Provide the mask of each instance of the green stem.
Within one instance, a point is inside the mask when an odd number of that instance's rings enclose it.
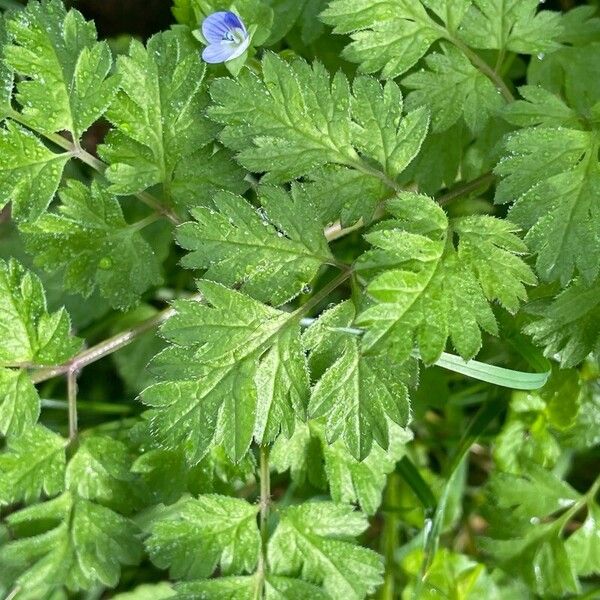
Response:
[[[488,172],[474,179],[459,185],[437,199],[438,204],[444,206],[456,199],[476,191],[484,189],[493,183],[495,177],[492,172]]]
[[[140,220],[136,222],[129,225],[128,229],[135,231],[139,231],[161,219],[161,215],[157,212],[155,212]]]
[[[516,99],[500,75],[486,62],[475,52],[461,40],[453,36],[448,36],[447,39],[463,52],[473,65],[491,80],[508,103],[512,102]]]
[[[261,548],[257,570],[257,582],[255,598],[257,600],[263,597],[268,567],[267,553],[269,536],[268,523],[271,501],[270,477],[269,458],[269,447],[265,445],[261,445],[259,450],[260,454],[259,464],[260,474],[260,509],[259,518],[260,526]]]
[[[400,478],[397,473],[392,472],[388,477],[384,498],[384,525],[382,535],[383,540],[382,547],[385,563],[384,583],[378,594],[379,600],[394,600],[397,596],[396,591],[396,573],[395,552],[400,543],[398,534],[399,526],[401,522],[400,511],[401,507],[400,490],[399,486]]]

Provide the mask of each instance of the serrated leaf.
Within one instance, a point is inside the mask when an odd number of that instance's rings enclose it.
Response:
[[[410,408],[406,383],[406,374],[402,364],[390,365],[388,360],[383,360],[379,357],[369,357],[361,354],[358,341],[353,339],[340,357],[325,373],[312,390],[308,413],[315,418],[327,416],[326,434],[329,444],[342,437],[351,455],[358,460],[366,459],[371,450],[373,441],[386,450],[389,444],[389,419],[401,426],[406,426],[410,418]]]
[[[4,15],[0,15],[0,122],[3,118],[3,113],[8,112],[11,107],[11,103],[14,81],[14,74],[8,65],[4,61],[4,53],[3,49],[8,41],[8,36],[6,30]]]
[[[176,315],[164,324],[162,334],[175,345],[162,352],[154,361],[154,371],[167,381],[151,386],[142,395],[143,402],[155,409],[149,412],[150,428],[157,441],[170,448],[183,447],[190,463],[197,463],[214,444],[221,443],[234,461],[240,461],[247,452],[258,422],[267,424],[262,436],[274,437],[281,427],[288,432],[293,430],[294,416],[303,414],[309,388],[303,354],[298,351],[299,325],[292,315],[267,306],[240,293],[209,281],[201,281],[199,288],[207,305],[192,301],[175,302]],[[259,404],[258,384],[259,380],[261,387]],[[283,423],[276,420],[284,415]]]
[[[110,103],[117,89],[118,78],[109,75],[112,65],[112,56],[107,42],[97,42],[95,26],[92,21],[86,21],[77,10],[66,10],[62,2],[58,0],[45,0],[29,3],[24,11],[16,11],[6,23],[11,43],[4,50],[7,64],[23,77],[17,85],[17,100],[23,107],[23,113],[34,127],[45,132],[69,131],[76,141],[102,115]]]
[[[183,499],[178,503],[165,509],[164,516],[159,513],[150,526],[150,536],[146,542],[146,547],[154,564],[163,569],[169,568],[171,577],[177,579],[194,579],[211,577],[218,565],[225,576],[253,572],[258,560],[260,549],[260,535],[257,524],[258,507],[240,499],[215,494]]]
[[[557,127],[566,126],[570,128],[577,129],[580,124],[580,118],[575,110],[568,106],[562,98],[539,86],[526,85],[519,88],[519,92],[524,100],[517,100],[505,106],[502,112],[503,118],[512,124],[524,127],[543,125],[551,127]]]
[[[50,150],[32,133],[11,121],[7,121],[4,127],[0,128],[0,210],[12,200],[13,214],[16,220],[34,220],[44,212],[50,203],[60,183],[64,167],[71,157],[70,153],[55,153]]]
[[[485,511],[491,521],[491,537],[481,540],[482,547],[489,552],[507,573],[522,577],[535,594],[563,595],[567,593],[578,593],[581,588],[577,576],[577,568],[572,556],[567,553],[562,532],[566,524],[584,500],[573,488],[542,468],[532,465],[525,474],[518,476],[499,473],[492,478],[489,489],[489,508]]]
[[[219,191],[226,190],[236,194],[243,194],[251,186],[245,178],[245,172],[233,159],[233,155],[225,148],[215,148],[210,144],[193,153],[183,156],[175,169],[172,186],[172,194],[176,203],[188,209],[197,206],[214,207],[214,198]]]
[[[107,113],[107,117],[115,127],[108,135],[99,150],[100,154],[110,165],[105,174],[112,184],[110,189],[113,193],[126,195],[139,192],[160,183],[168,200],[172,191],[180,185],[175,178],[176,169],[181,160],[189,161],[190,157],[212,140],[214,127],[203,118],[206,101],[203,85],[205,66],[198,58],[193,38],[183,28],[157,34],[151,38],[145,47],[138,41],[132,41],[128,56],[120,56],[117,62],[117,71],[121,77],[120,90]],[[179,171],[184,177],[191,167]]]
[[[534,283],[534,277],[530,270],[515,253],[523,252],[524,246],[514,234],[511,226],[486,217],[474,217],[448,222],[443,210],[427,197],[406,193],[388,203],[388,210],[400,220],[388,222],[365,237],[375,248],[365,253],[357,263],[357,268],[374,277],[367,288],[367,294],[375,301],[358,316],[356,323],[366,328],[362,343],[363,352],[376,353],[392,349],[396,361],[406,359],[412,351],[415,340],[425,364],[430,364],[439,359],[449,336],[458,352],[465,359],[473,357],[482,345],[480,328],[492,334],[497,334],[497,325],[488,301],[497,299],[511,310],[516,310],[519,300],[526,298],[523,283]],[[505,266],[504,277],[500,278],[494,273],[498,261]],[[448,236],[451,231],[459,235],[458,250]]]
[[[525,239],[532,251],[537,253],[536,268],[541,277],[548,281],[560,280],[565,285],[577,271],[591,282],[598,274],[600,267],[600,239],[596,234],[600,220],[598,209],[598,184],[600,180],[600,166],[594,133],[561,127],[537,127],[520,130],[509,137],[506,145],[508,153],[496,167],[496,172],[504,177],[498,186],[496,198],[499,203],[516,200],[508,215],[511,220],[528,231]],[[580,252],[582,243],[586,248],[586,252]]]
[[[308,412],[312,418],[326,417],[325,433],[329,444],[341,438],[349,452],[356,460],[361,461],[367,457],[371,451],[373,440],[384,449],[388,449],[390,421],[404,427],[410,421],[410,405],[408,393],[408,386],[414,373],[414,364],[400,362],[390,365],[388,360],[382,362],[381,357],[362,355],[359,338],[346,330],[352,325],[355,315],[354,307],[348,301],[326,312],[308,331],[304,338],[304,343],[315,355],[310,357],[311,365],[316,366],[319,374],[324,363],[328,366],[312,389]]]
[[[92,436],[84,439],[66,468],[65,487],[79,497],[97,502],[123,513],[131,513],[139,502],[136,496],[138,486],[135,474],[131,472],[133,458],[124,443],[105,436]]]
[[[116,308],[125,309],[138,302],[139,296],[151,286],[160,283],[159,265],[153,250],[134,225],[127,225],[117,199],[95,182],[88,188],[79,182],[71,180],[59,193],[62,203],[58,213],[45,214],[34,223],[21,226],[29,252],[35,255],[35,263],[49,271],[58,271],[64,273],[64,280],[67,288],[89,297],[98,285],[103,296]]]
[[[381,583],[382,563],[379,556],[372,551],[358,546],[348,540],[362,533],[367,526],[365,517],[348,506],[326,502],[310,502],[298,506],[285,508],[282,512],[279,524],[269,542],[268,555],[272,572],[278,575],[293,575],[299,572],[303,580],[321,585],[329,595],[359,600],[374,590]]]
[[[437,132],[445,131],[462,117],[473,134],[480,133],[487,122],[503,105],[502,99],[498,91],[488,78],[475,68],[459,50],[445,43],[442,47],[443,53],[431,53],[424,59],[428,69],[412,73],[402,80],[403,85],[412,90],[406,98],[407,107],[412,108],[424,106],[429,108],[432,116],[432,131]]]
[[[396,426],[391,428],[389,449],[385,451],[375,445],[366,459],[359,461],[351,455],[341,439],[329,445],[322,420],[311,420],[306,424],[298,422],[291,437],[280,436],[275,442],[270,455],[270,463],[277,472],[289,470],[293,481],[301,486],[307,480],[314,486],[320,489],[328,488],[333,502],[358,504],[363,512],[369,515],[375,514],[381,503],[382,493],[386,483],[386,475],[393,471],[395,464],[404,454],[406,445],[412,436],[408,431]]]
[[[242,71],[237,80],[217,79],[210,89],[215,104],[209,108],[209,115],[224,126],[221,137],[225,145],[240,153],[236,156],[243,166],[254,172],[268,172],[262,181],[285,182],[310,173],[316,169],[328,165],[344,165],[381,180],[386,174],[374,170],[360,160],[359,152],[388,169],[388,185],[417,153],[427,130],[427,117],[421,110],[402,119],[399,89],[392,83],[384,91],[377,82],[368,78],[358,80],[352,95],[347,78],[339,71],[332,79],[321,63],[309,64],[300,59],[287,63],[273,53],[266,53],[262,62],[262,79],[248,71]],[[374,125],[381,130],[382,141],[374,141],[365,134],[365,129]]]
[[[579,114],[592,116],[594,107],[600,99],[600,82],[598,76],[600,69],[598,58],[600,54],[600,43],[595,40],[581,47],[573,47],[567,46],[549,54],[539,54],[536,60],[532,60],[528,67],[528,84],[540,86],[557,96],[564,99],[569,106],[576,110]],[[564,26],[563,35],[568,32],[576,33],[576,29],[568,29],[565,22],[567,15],[563,15],[563,22]],[[568,14],[576,12],[572,10]]]
[[[473,47],[488,49],[505,49],[524,54],[536,54],[540,52],[549,52],[560,47],[557,41],[562,32],[561,17],[559,13],[543,10],[538,12],[539,0],[503,0],[499,3],[495,0],[474,0],[472,8],[466,15],[460,31],[461,36]]]
[[[520,256],[527,253],[527,245],[515,235],[519,229],[508,221],[486,216],[471,216],[455,219],[452,223],[452,228],[460,237],[458,252],[458,258],[473,269],[488,300],[497,301],[511,313],[515,313],[522,302],[527,300],[525,285],[534,286],[538,281],[529,267]]]
[[[402,95],[398,85],[390,80],[383,86],[374,78],[362,76],[356,78],[353,83],[353,94],[351,110],[353,117],[352,139],[356,148],[364,155],[374,159],[382,166],[384,172],[393,179],[403,172],[419,151],[429,126],[429,113],[422,108],[418,108],[401,118],[403,103]]]
[[[65,455],[66,440],[40,425],[26,431],[22,436],[10,438],[6,449],[0,456],[0,504],[13,504],[19,502],[23,502],[27,504],[39,499],[42,495],[53,496],[59,493],[64,489]]]
[[[191,252],[182,261],[184,267],[206,269],[204,277],[231,287],[239,287],[247,294],[263,302],[267,302],[275,306],[283,304],[299,294],[304,287],[310,284],[322,264],[334,262],[319,222],[315,222],[289,194],[279,188],[261,187],[260,199],[262,212],[257,211],[242,197],[223,192],[216,195],[214,200],[219,212],[212,209],[199,207],[190,211],[196,221],[184,224],[177,229],[176,239],[181,246]]]
[[[445,29],[432,19],[421,1],[401,0],[379,2],[375,4],[369,0],[333,0],[322,14],[323,21],[334,27],[334,33],[346,34],[350,32],[353,42],[344,49],[344,55],[348,60],[360,63],[360,69],[368,73],[382,70],[383,77],[392,79],[402,74],[415,64],[427,51],[431,44],[445,35]]]
[[[370,222],[378,205],[391,196],[391,192],[384,182],[368,174],[345,167],[329,165],[315,170],[308,174],[307,180],[300,184],[293,184],[292,193],[301,202],[315,211],[324,227],[334,222],[339,218],[343,226],[354,224],[361,218],[366,222]]]
[[[33,426],[37,422],[40,412],[40,399],[29,375],[23,370],[0,368],[0,433],[10,438],[21,435]]]
[[[584,576],[594,575],[600,573],[600,508],[597,504],[593,504],[589,509],[587,517],[581,526],[567,540],[565,545],[567,553],[575,567],[579,575]]]
[[[0,334],[4,340],[0,348],[0,365],[28,364],[41,365],[53,365],[62,363],[74,355],[81,345],[78,339],[70,336],[70,324],[68,315],[64,309],[51,313],[47,311],[45,294],[40,279],[31,272],[27,271],[15,259],[8,262],[0,261]]]
[[[600,280],[588,286],[584,281],[577,280],[570,286],[563,291],[550,303],[532,304],[530,310],[538,319],[526,326],[525,331],[533,337],[534,342],[545,347],[545,355],[551,357],[558,354],[563,367],[572,367],[583,361],[590,352],[600,352]]]
[[[7,520],[9,527],[16,530],[24,523],[37,526],[39,533],[18,538],[0,548],[0,565],[18,574],[12,583],[25,592],[36,592],[40,598],[53,589],[65,585],[72,591],[85,590],[98,583],[112,588],[117,584],[120,576],[121,564],[134,565],[140,560],[140,545],[136,538],[137,530],[130,521],[107,508],[89,501],[77,498],[66,492],[55,499],[23,509],[10,515]]]
[[[63,273],[66,287],[89,298],[97,286],[114,308],[125,309],[138,302],[139,296],[151,286],[161,281],[158,261],[151,246],[141,235],[135,224],[127,225],[117,199],[95,181],[89,189],[79,182],[71,180],[60,192],[61,204],[58,213],[45,214],[34,223],[24,225],[22,229],[28,249],[35,257],[36,264],[51,272],[58,271]]]

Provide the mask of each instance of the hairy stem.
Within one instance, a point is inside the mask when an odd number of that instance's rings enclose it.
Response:
[[[257,570],[257,582],[255,599],[258,600],[263,597],[268,566],[267,559],[268,537],[269,539],[268,523],[271,500],[269,457],[269,447],[266,445],[260,445],[260,493],[259,508],[260,506],[259,520],[261,543],[261,548]]]
[[[175,314],[175,309],[169,308],[158,313],[154,316],[142,322],[137,325],[111,337],[85,350],[65,363],[57,366],[38,370],[33,372],[31,378],[34,383],[39,383],[60,375],[67,373],[71,370],[79,371],[86,366],[107,356],[126,346],[141,335],[157,327],[169,318]],[[199,295],[193,298],[199,299]]]
[[[73,143],[63,136],[56,133],[49,133],[41,130],[35,127],[19,112],[12,110],[6,116],[44,137],[49,141],[66,150],[73,156],[89,166],[102,175],[104,175],[108,166],[102,161],[85,150],[77,143]],[[176,225],[181,224],[181,220],[175,213],[165,206],[156,197],[145,191],[143,191],[133,195],[145,204],[150,207]]]
[[[71,442],[76,439],[78,432],[77,396],[77,369],[70,369],[67,373],[67,381],[68,411],[69,433],[69,441]]]

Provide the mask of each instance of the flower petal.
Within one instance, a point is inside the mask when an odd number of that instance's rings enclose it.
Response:
[[[205,48],[202,53],[202,57],[205,62],[212,64],[222,63],[230,59],[233,54],[238,48],[230,43],[214,43]]]
[[[233,48],[233,52],[227,60],[233,60],[233,59],[238,57],[243,54],[249,46],[250,44],[250,37],[246,37],[241,44],[240,44],[236,47]]]
[[[238,16],[231,12],[227,11],[220,11],[212,14],[205,18],[202,24],[202,33],[209,44],[213,44],[221,42],[230,31],[235,28],[240,28],[245,32],[246,30],[244,25],[241,21]]]

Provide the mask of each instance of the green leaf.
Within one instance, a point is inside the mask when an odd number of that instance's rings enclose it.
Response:
[[[99,150],[100,156],[110,164],[105,174],[112,184],[110,189],[113,193],[126,195],[140,192],[157,184],[162,184],[165,197],[171,200],[171,194],[182,183],[177,181],[175,174],[180,162],[186,160],[187,167],[178,172],[185,177],[192,167],[189,162],[191,156],[212,141],[214,127],[207,122],[203,115],[207,100],[203,85],[205,66],[199,59],[194,41],[184,28],[156,34],[148,42],[146,48],[138,41],[132,41],[128,56],[120,56],[117,62],[117,71],[121,77],[120,90],[107,113],[107,117],[114,126]],[[203,154],[196,157],[202,169]]]
[[[396,426],[391,427],[389,449],[385,450],[375,446],[364,460],[360,461],[352,456],[341,439],[329,445],[326,438],[324,425],[320,420],[311,420],[306,424],[298,422],[291,437],[280,436],[273,446],[270,457],[270,463],[277,472],[289,470],[293,481],[300,485],[307,480],[317,488],[326,489],[328,485],[331,497],[337,503],[357,503],[362,511],[369,515],[375,514],[381,503],[382,493],[386,483],[386,476],[393,471],[396,463],[404,454],[406,445],[413,436],[408,431]],[[324,473],[317,473],[324,465]]]
[[[17,220],[34,220],[42,214],[50,203],[60,183],[64,167],[71,157],[68,153],[55,153],[50,150],[32,133],[11,121],[7,121],[4,128],[0,128],[0,209],[4,208],[8,202],[12,200],[13,214]]]
[[[37,422],[40,412],[40,399],[29,375],[23,370],[0,368],[0,432],[7,437],[20,436],[29,429]]]
[[[502,99],[498,91],[488,78],[475,68],[459,50],[445,43],[442,47],[443,53],[433,53],[424,58],[428,69],[413,73],[404,78],[402,83],[411,90],[406,99],[407,107],[411,109],[423,106],[430,108],[432,119],[432,131],[437,132],[445,131],[462,117],[469,128],[475,134],[480,133],[488,121],[503,105]]]
[[[218,193],[214,199],[218,212],[212,209],[199,207],[190,211],[196,221],[184,224],[177,229],[177,242],[191,253],[182,260],[184,267],[206,269],[204,277],[232,287],[239,287],[247,294],[261,301],[277,305],[284,304],[297,295],[311,282],[322,264],[334,262],[320,224],[314,220],[292,196],[281,189],[263,186],[260,193],[262,209],[258,211],[243,198],[224,192]]]
[[[0,122],[3,118],[3,113],[10,111],[11,107],[11,100],[13,91],[14,79],[14,74],[11,69],[4,61],[4,48],[8,40],[4,16],[0,14]]]
[[[207,600],[255,600],[259,583],[255,574],[254,576],[222,577],[210,580],[185,583],[177,585],[177,600],[196,600],[200,598]],[[301,580],[278,576],[269,575],[265,578],[264,587],[264,600],[304,600],[308,598],[316,600],[329,600],[330,596],[317,587]]]
[[[350,33],[353,41],[344,51],[344,57],[353,62],[358,62],[362,71],[369,73],[381,70],[383,77],[393,79],[410,69],[427,51],[432,44],[446,34],[445,29],[432,18],[420,1],[400,0],[374,3],[369,0],[333,0],[322,14],[323,21],[334,27],[334,33],[345,34]],[[457,10],[463,14],[464,9],[461,5]]]
[[[571,562],[576,568],[579,575],[584,576],[597,575],[600,571],[600,508],[597,504],[593,504],[589,509],[588,516],[580,527],[567,540],[565,545],[568,556],[571,557]]]
[[[435,600],[440,597],[455,598],[462,600],[477,600],[481,598],[488,600],[501,600],[502,597],[492,577],[487,573],[484,565],[476,562],[466,555],[455,553],[442,547],[436,554],[431,566],[425,575],[419,598],[423,600]],[[402,564],[413,580],[420,577],[420,567],[422,560],[422,552],[416,550],[405,558]],[[415,584],[411,581],[404,591],[408,597],[415,592]]]
[[[398,362],[392,365],[380,356],[365,356],[361,351],[357,337],[346,333],[346,339],[340,342],[333,362],[312,389],[308,410],[310,416],[314,418],[326,416],[326,434],[328,442],[332,443],[339,438],[343,440],[350,454],[360,461],[366,458],[371,451],[373,440],[385,450],[389,444],[389,420],[403,427],[410,421],[410,406],[407,386],[414,371],[414,365]],[[324,314],[314,331],[305,338],[308,347],[316,346],[317,352],[323,352],[323,346],[336,343],[324,338],[331,329],[349,327],[354,320],[354,310],[351,303],[347,303]],[[339,339],[339,333],[334,333],[335,338]]]
[[[600,267],[600,241],[596,234],[600,221],[600,214],[597,210],[600,167],[597,156],[597,142],[593,132],[561,127],[547,127],[541,126],[521,130],[511,134],[506,143],[507,153],[495,169],[496,173],[504,178],[497,187],[496,202],[516,201],[509,212],[508,218],[528,231],[525,239],[531,250],[537,254],[536,268],[541,277],[548,281],[560,280],[564,286],[578,271],[589,283],[598,275]],[[579,251],[582,245],[586,247],[586,252]]]
[[[576,130],[581,123],[577,112],[568,106],[562,98],[539,86],[526,85],[519,88],[519,93],[525,100],[517,100],[505,106],[502,112],[503,118],[512,124],[523,127],[542,125],[553,127],[567,126]]]
[[[42,598],[50,591],[64,585],[72,591],[84,590],[98,584],[113,588],[119,581],[121,564],[134,565],[140,561],[140,547],[136,537],[136,529],[131,522],[107,508],[89,501],[77,498],[66,492],[55,499],[23,509],[7,517],[8,526],[16,531],[25,524],[36,527],[39,533],[18,538],[0,548],[0,564],[10,571],[18,573],[13,583],[24,592],[36,592]]]
[[[393,179],[403,172],[419,151],[429,126],[429,114],[424,108],[418,108],[401,118],[403,103],[402,95],[399,86],[391,81],[382,86],[375,78],[360,76],[353,81],[353,93],[351,109],[353,118],[352,131],[353,143],[360,153],[375,160],[382,166],[385,173]]]
[[[313,389],[309,405],[309,414],[313,417],[327,416],[326,430],[328,442],[331,443],[341,437],[352,456],[359,460],[366,458],[371,450],[373,441],[386,450],[389,444],[389,428],[387,418],[402,426],[407,426],[410,416],[408,393],[405,383],[406,376],[402,365],[394,367],[380,357],[368,357],[361,354],[358,342],[354,340],[340,357],[328,370]]]
[[[68,315],[64,309],[51,313],[47,311],[45,294],[40,279],[31,272],[27,271],[15,259],[8,262],[0,261],[0,334],[3,340],[0,350],[0,365],[28,364],[43,365],[55,365],[65,362],[77,352],[81,344],[78,339],[70,336],[70,324]]]
[[[491,522],[490,538],[482,539],[481,544],[507,573],[522,577],[535,594],[543,595],[561,595],[579,592],[580,586],[577,576],[578,567],[574,556],[567,552],[562,532],[567,523],[586,499],[581,497],[575,490],[552,474],[539,467],[531,465],[528,471],[520,476],[497,473],[489,484],[489,506],[485,512]]]
[[[397,219],[388,222],[364,237],[376,248],[365,253],[358,261],[357,268],[375,276],[367,287],[367,295],[375,301],[359,315],[355,323],[366,328],[362,343],[363,353],[381,353],[392,349],[395,360],[400,361],[410,356],[415,341],[425,364],[431,364],[439,359],[449,336],[460,355],[466,359],[476,355],[482,343],[480,328],[492,334],[497,334],[497,324],[488,302],[497,300],[510,310],[515,310],[526,295],[523,284],[532,284],[535,280],[530,270],[515,254],[524,252],[524,246],[514,234],[512,225],[487,217],[470,217],[449,222],[443,210],[428,197],[405,193],[388,203],[388,209]],[[450,232],[459,235],[458,249],[454,248]],[[503,278],[497,275],[498,262],[503,265]]]
[[[562,367],[572,367],[583,361],[589,353],[600,353],[600,280],[588,286],[584,281],[578,280],[559,294],[552,302],[534,303],[529,307],[531,312],[539,318],[525,327],[525,332],[532,335],[534,342],[545,347],[545,355],[549,357],[559,356]]]
[[[593,42],[581,47],[564,47],[550,54],[539,54],[537,60],[532,60],[528,67],[528,84],[542,87],[561,98],[581,115],[587,117],[593,117],[593,108],[600,99],[600,81],[598,77],[600,70],[598,59],[600,55],[600,44],[597,40],[597,33]],[[576,33],[576,29],[567,27],[566,16],[576,12],[572,10],[563,17],[563,34]]]
[[[542,52],[550,52],[561,47],[557,41],[562,32],[561,17],[559,13],[544,10],[537,13],[539,5],[538,0],[503,0],[499,2],[495,0],[474,0],[473,7],[466,15],[460,33],[468,44],[476,48],[509,50],[523,54],[536,54]]]
[[[233,159],[233,154],[226,149],[217,147],[210,144],[191,154],[183,156],[175,169],[172,185],[172,192],[174,200],[180,205],[189,208],[200,206],[214,207],[214,198],[221,190],[226,190],[236,194],[243,194],[251,186],[245,178],[246,173]]]
[[[177,314],[162,327],[162,334],[175,345],[162,352],[154,361],[154,371],[167,381],[151,386],[141,395],[144,403],[154,408],[149,414],[151,432],[167,448],[183,447],[190,462],[196,464],[214,444],[222,443],[228,455],[235,461],[242,460],[253,437],[259,442],[273,440],[281,429],[289,433],[293,430],[296,415],[303,415],[308,391],[308,378],[299,340],[299,325],[293,315],[269,307],[238,292],[209,281],[200,281],[199,286],[205,305],[192,301],[178,301],[174,304]]]
[[[6,449],[0,456],[0,504],[11,504],[22,502],[28,504],[39,499],[42,495],[53,496],[64,490],[65,454],[66,440],[40,425],[28,430],[20,437],[10,438]]]
[[[326,502],[310,502],[287,508],[282,511],[280,522],[269,542],[269,563],[274,574],[281,575],[293,575],[299,572],[304,580],[321,585],[330,596],[361,600],[381,583],[382,563],[379,556],[371,550],[357,546],[350,539],[362,533],[367,528],[367,522],[365,517],[348,506]]]
[[[283,182],[311,173],[316,168],[334,164],[347,166],[379,179],[386,179],[386,175],[363,163],[358,153],[362,153],[388,170],[387,177],[394,179],[417,154],[427,129],[427,116],[422,110],[402,118],[401,96],[397,85],[391,83],[384,89],[374,80],[362,77],[356,81],[352,94],[346,77],[339,71],[332,79],[321,63],[309,64],[299,58],[288,64],[274,54],[266,53],[262,62],[262,80],[248,70],[241,72],[237,80],[217,79],[210,89],[215,104],[209,108],[209,115],[224,126],[221,138],[225,145],[239,152],[237,158],[244,167],[256,172],[268,172],[262,181]],[[376,127],[381,131],[376,139],[365,133],[371,127]]]
[[[382,201],[391,196],[391,192],[384,182],[368,174],[345,167],[329,165],[315,170],[308,174],[307,179],[301,184],[292,184],[292,194],[316,213],[324,227],[340,219],[343,226],[350,225],[362,218],[366,222],[370,222],[377,207]]]
[[[159,513],[150,526],[150,536],[146,542],[146,547],[154,564],[163,569],[169,568],[171,577],[177,579],[193,579],[210,577],[218,566],[225,576],[253,572],[257,564],[260,550],[260,535],[257,525],[258,506],[250,504],[244,500],[218,495],[204,495],[197,498],[185,498],[175,505],[165,508],[163,514]]]
[[[22,226],[27,247],[35,257],[35,263],[49,271],[63,272],[65,287],[89,297],[98,285],[103,297],[107,298],[113,307],[123,309],[137,303],[141,294],[161,281],[158,262],[150,244],[143,238],[136,226],[127,224],[118,201],[95,181],[90,188],[72,179],[60,192],[61,204],[58,213],[44,215],[34,223]]]
[[[258,583],[255,576],[239,576],[237,577],[220,577],[204,581],[198,581],[182,583],[176,586],[177,600],[196,600],[201,597],[204,600],[254,600],[256,597],[256,591]]]
[[[136,481],[136,476],[131,470],[133,459],[126,446],[121,442],[105,436],[91,436],[83,440],[75,455],[70,461],[67,467],[65,481],[66,488],[81,498],[98,502],[122,513],[131,513],[139,502],[137,498],[139,485]]]
[[[459,357],[443,352],[434,364],[445,369],[465,375],[469,377],[495,385],[517,390],[533,390],[542,387],[547,381],[550,374],[550,370],[539,373],[522,372],[472,360],[466,361]]]
[[[139,585],[129,592],[120,593],[113,596],[113,600],[161,600],[175,596],[175,591],[169,583],[165,582],[154,584],[145,584]]]
[[[103,115],[116,92],[118,77],[108,76],[112,66],[112,56],[107,42],[97,42],[95,26],[92,21],[86,21],[76,9],[67,11],[60,0],[44,0],[40,2],[30,2],[24,10],[15,12],[6,22],[11,44],[4,48],[6,63],[23,78],[17,85],[17,100],[23,107],[23,113],[32,126],[44,132],[51,133],[65,130],[70,132],[77,141],[88,128]]]

